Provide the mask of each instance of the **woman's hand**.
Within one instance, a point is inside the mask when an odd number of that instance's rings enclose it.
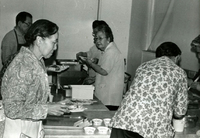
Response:
[[[67,105],[59,103],[49,103],[48,106],[48,114],[51,115],[60,116],[64,114],[65,112],[69,112],[68,109]]]
[[[48,67],[47,66],[47,71],[55,72],[59,72],[58,73],[63,71],[69,68],[69,66],[67,65],[52,65]]]
[[[79,55],[81,62],[82,60],[82,64],[83,63],[90,67],[93,62],[93,59],[90,59],[86,57],[80,56]]]

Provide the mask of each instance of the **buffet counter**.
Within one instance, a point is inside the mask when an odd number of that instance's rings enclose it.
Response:
[[[72,114],[64,115],[59,117],[53,116],[48,116],[46,120],[43,121],[44,126],[45,130],[45,138],[94,138],[109,138],[110,134],[109,132],[106,134],[99,134],[96,130],[94,134],[85,134],[83,127],[76,127],[75,128],[74,123],[79,120],[83,117],[87,118],[89,120],[96,118],[104,119],[105,118],[110,118],[114,115],[115,111],[109,111],[95,96],[94,99],[98,101],[90,105],[84,105],[87,109],[82,112],[70,113]],[[200,130],[200,122],[199,118],[194,127],[185,127],[183,132],[176,132],[175,137],[176,138],[199,138],[196,134],[197,131]],[[189,109],[187,115],[195,116],[200,117],[200,109]]]
[[[72,112],[72,113],[61,116],[48,116],[47,119],[44,120],[43,123],[45,130],[45,138],[81,138],[79,137],[88,138],[109,138],[110,135],[109,130],[107,134],[99,134],[96,130],[94,134],[85,134],[83,127],[78,127],[74,126],[74,123],[80,120],[85,119],[89,120],[90,121],[95,118],[103,119],[106,118],[110,118],[114,115],[115,111],[110,111],[103,105],[101,101],[99,101],[95,96],[94,99],[97,102],[95,102],[90,105],[83,105],[85,108],[86,109],[82,112]],[[101,126],[104,126],[103,122]]]

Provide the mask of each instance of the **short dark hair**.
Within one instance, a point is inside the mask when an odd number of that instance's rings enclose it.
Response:
[[[196,47],[196,46],[200,47],[200,35],[196,36],[198,37],[194,37],[196,38],[192,40],[191,45],[192,47]]]
[[[110,38],[110,42],[113,42],[114,41],[114,37],[111,29],[108,25],[101,24],[103,25],[99,25],[97,28],[97,30],[102,32],[105,33],[106,37],[106,38]]]
[[[161,44],[160,45],[156,50],[156,58],[163,56],[165,56],[169,57],[181,55],[181,50],[180,49],[175,43],[171,42],[165,42]]]
[[[96,20],[92,23],[92,27],[93,29],[101,25],[107,25],[108,27],[108,24],[103,20]]]
[[[40,19],[40,20],[35,21],[28,30],[25,36],[25,39],[28,44],[28,45],[33,44],[33,43],[36,39],[37,36],[39,36],[43,38],[49,37],[50,36],[58,32],[59,27],[54,23],[48,20],[44,19]]]
[[[27,17],[30,17],[32,20],[32,15],[29,13],[24,11],[19,13],[18,14],[16,17],[16,25],[17,25],[19,21],[24,22],[25,22]]]

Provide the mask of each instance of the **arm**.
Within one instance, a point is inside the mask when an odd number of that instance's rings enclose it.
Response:
[[[76,58],[79,62],[80,58],[79,56],[86,57],[87,57],[87,52],[80,52],[76,54]]]
[[[179,83],[177,87],[178,88],[177,91],[178,91],[177,94],[175,101],[174,110],[174,117],[177,118],[183,118],[185,115],[187,111],[188,103],[188,99],[187,84],[187,77],[185,73],[183,77],[182,75],[182,78],[178,80]]]
[[[15,73],[13,70],[7,73],[5,77],[9,80],[3,81],[2,85],[2,89],[4,92],[2,93],[4,98],[3,101],[5,109],[5,113],[7,117],[15,119],[30,119],[34,120],[45,119],[47,115],[47,114],[54,115],[59,115],[64,114],[64,113],[67,109],[66,110],[66,105],[63,105],[59,103],[46,103],[48,94],[47,96],[48,91],[46,87],[47,82],[44,81],[47,80],[45,73],[43,74],[39,69],[40,75],[35,75],[31,69],[25,69],[21,66],[15,68]]]
[[[10,55],[14,54],[17,50],[17,45],[16,38],[12,35],[14,34],[10,33],[6,35],[3,39],[1,45],[1,50],[2,50],[1,52],[2,56],[1,54],[2,59],[2,63],[5,64],[5,62],[9,59]]]
[[[93,60],[85,58],[81,58],[81,61],[86,64],[86,65],[90,67],[96,72],[103,76],[104,76],[108,75],[107,71],[102,68],[100,68],[102,67],[98,65],[93,62]]]

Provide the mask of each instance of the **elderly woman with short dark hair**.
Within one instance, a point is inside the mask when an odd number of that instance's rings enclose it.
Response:
[[[49,58],[52,54],[57,48],[58,42],[58,26],[54,23],[47,20],[42,19],[36,21],[29,29],[25,37],[26,40],[29,45],[28,47],[22,47],[19,52],[12,61],[9,65],[4,74],[2,81],[2,86],[1,88],[3,104],[4,109],[6,118],[5,123],[4,137],[9,138],[32,137],[30,138],[44,137],[44,132],[42,129],[42,124],[41,120],[46,118],[47,114],[59,116],[63,114],[67,111],[67,106],[60,103],[47,103],[48,96],[50,92],[47,74],[43,58]]]

